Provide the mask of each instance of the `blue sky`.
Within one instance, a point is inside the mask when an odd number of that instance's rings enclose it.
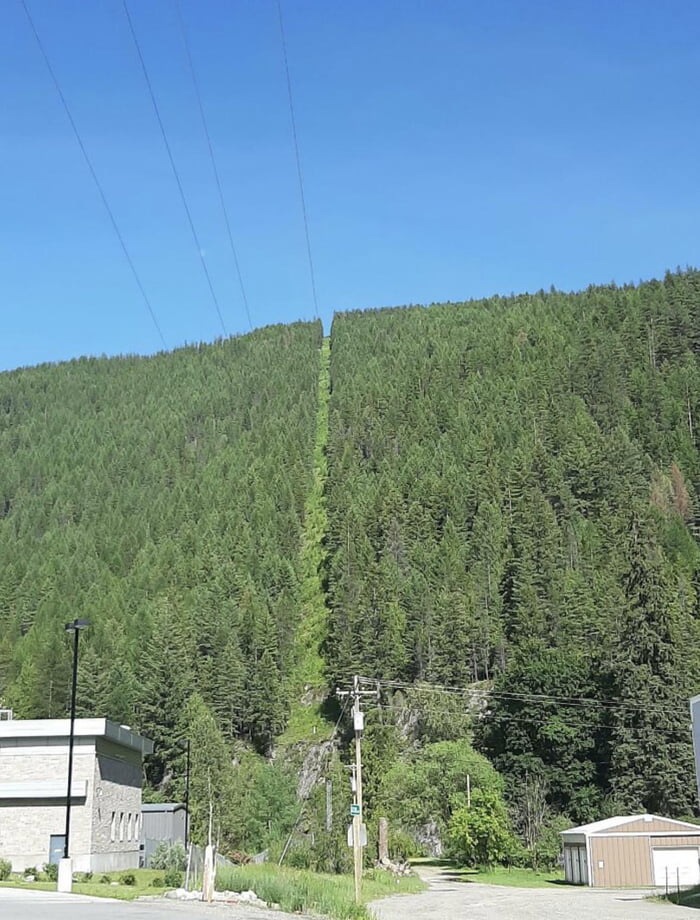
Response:
[[[700,123],[698,107],[700,7],[696,2],[645,0],[488,0],[282,0],[321,316],[327,328],[335,310],[461,299],[549,287],[580,288],[590,283],[634,281],[700,261]],[[20,3],[7,1],[0,8],[0,304],[0,369],[88,354],[151,353],[162,346],[124,259],[39,53]],[[222,332],[162,144],[120,0],[27,0],[36,23],[169,345],[211,340]],[[181,0],[254,323],[258,326],[314,316],[275,0]],[[172,0],[130,0],[130,8],[229,333],[248,330]]]

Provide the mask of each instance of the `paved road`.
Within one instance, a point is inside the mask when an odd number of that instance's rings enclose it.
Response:
[[[213,920],[300,920],[285,913],[241,905],[214,904],[208,905],[197,902],[179,902],[160,899],[127,902],[110,899],[42,892],[0,887],[0,920],[201,920],[202,916]]]
[[[693,909],[646,900],[649,892],[604,890],[552,885],[548,888],[536,889],[522,889],[461,882],[450,876],[449,872],[433,869],[419,872],[430,885],[430,890],[420,895],[397,896],[373,903],[372,908],[379,920],[692,920],[700,920],[700,913]]]

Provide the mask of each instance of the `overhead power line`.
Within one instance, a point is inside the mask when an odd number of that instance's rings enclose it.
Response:
[[[243,280],[236,248],[234,242],[230,221],[220,178],[198,81],[192,57],[180,0],[175,0],[175,5],[189,69],[197,101],[217,189],[218,196],[224,219],[233,261],[249,326],[252,331],[253,326],[246,291]]]
[[[297,130],[292,88],[288,58],[286,38],[282,11],[281,0],[277,0],[277,4],[281,41],[285,71],[294,147],[304,228],[315,316],[318,318],[319,312],[314,267],[310,239],[308,216],[305,197],[303,176]]]
[[[164,124],[151,82],[150,77],[130,13],[127,0],[123,0],[123,7],[134,44],[136,49],[148,91],[154,110],[162,138],[185,212],[206,280],[224,335],[229,335],[227,330],[206,262],[180,176],[177,168]]]
[[[586,708],[593,706],[609,709],[622,709],[667,715],[678,711],[670,708],[644,705],[621,700],[589,697],[573,697],[534,693],[518,693],[469,687],[458,687],[435,684],[412,684],[408,682],[395,680],[381,680],[382,687],[419,693],[434,693],[460,697],[470,696],[485,699],[495,699],[537,703],[546,703]],[[376,679],[362,678],[364,682],[376,685]],[[682,704],[688,701],[678,700]]]
[[[167,349],[167,344],[149,298],[133,261],[104,190],[87,150],[59,81],[37,29],[26,0],[21,0],[22,6],[42,57],[49,73],[90,174],[99,194],[123,253],[147,310],[156,329],[163,347]]]

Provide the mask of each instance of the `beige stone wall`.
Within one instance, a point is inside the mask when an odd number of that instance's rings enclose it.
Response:
[[[0,857],[10,859],[16,871],[31,866],[40,867],[49,860],[50,835],[62,835],[65,830],[66,800],[37,801],[9,800],[0,803]],[[29,745],[0,746],[0,782],[67,781],[68,761],[68,745],[63,738],[54,743],[37,747]],[[89,856],[92,831],[91,817],[94,785],[94,742],[76,739],[74,750],[73,782],[87,781],[87,795],[85,799],[73,800],[71,808],[71,832],[70,845],[71,855]]]
[[[139,866],[142,768],[140,754],[102,739],[78,739],[74,748],[73,781],[87,783],[86,799],[73,800],[71,811],[70,853],[76,871],[105,871]],[[0,857],[10,859],[16,872],[31,866],[39,868],[49,861],[50,835],[63,835],[65,828],[66,800],[12,800],[0,801]],[[26,742],[2,745],[0,749],[0,783],[63,781],[67,783],[68,745],[66,739],[41,739],[41,744]]]
[[[119,857],[120,864],[137,866],[139,854],[141,809],[141,788],[142,772],[140,756],[137,752],[124,749],[99,739],[94,773],[95,805],[92,818],[92,852],[97,855],[112,854]]]

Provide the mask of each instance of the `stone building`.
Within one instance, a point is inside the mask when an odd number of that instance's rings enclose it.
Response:
[[[70,855],[73,860],[73,871],[103,872],[138,867],[141,829],[142,758],[153,751],[152,741],[106,719],[77,719],[75,723],[71,807]],[[65,824],[70,721],[66,720],[0,720],[0,857],[11,861],[14,872],[58,861],[63,855]]]

